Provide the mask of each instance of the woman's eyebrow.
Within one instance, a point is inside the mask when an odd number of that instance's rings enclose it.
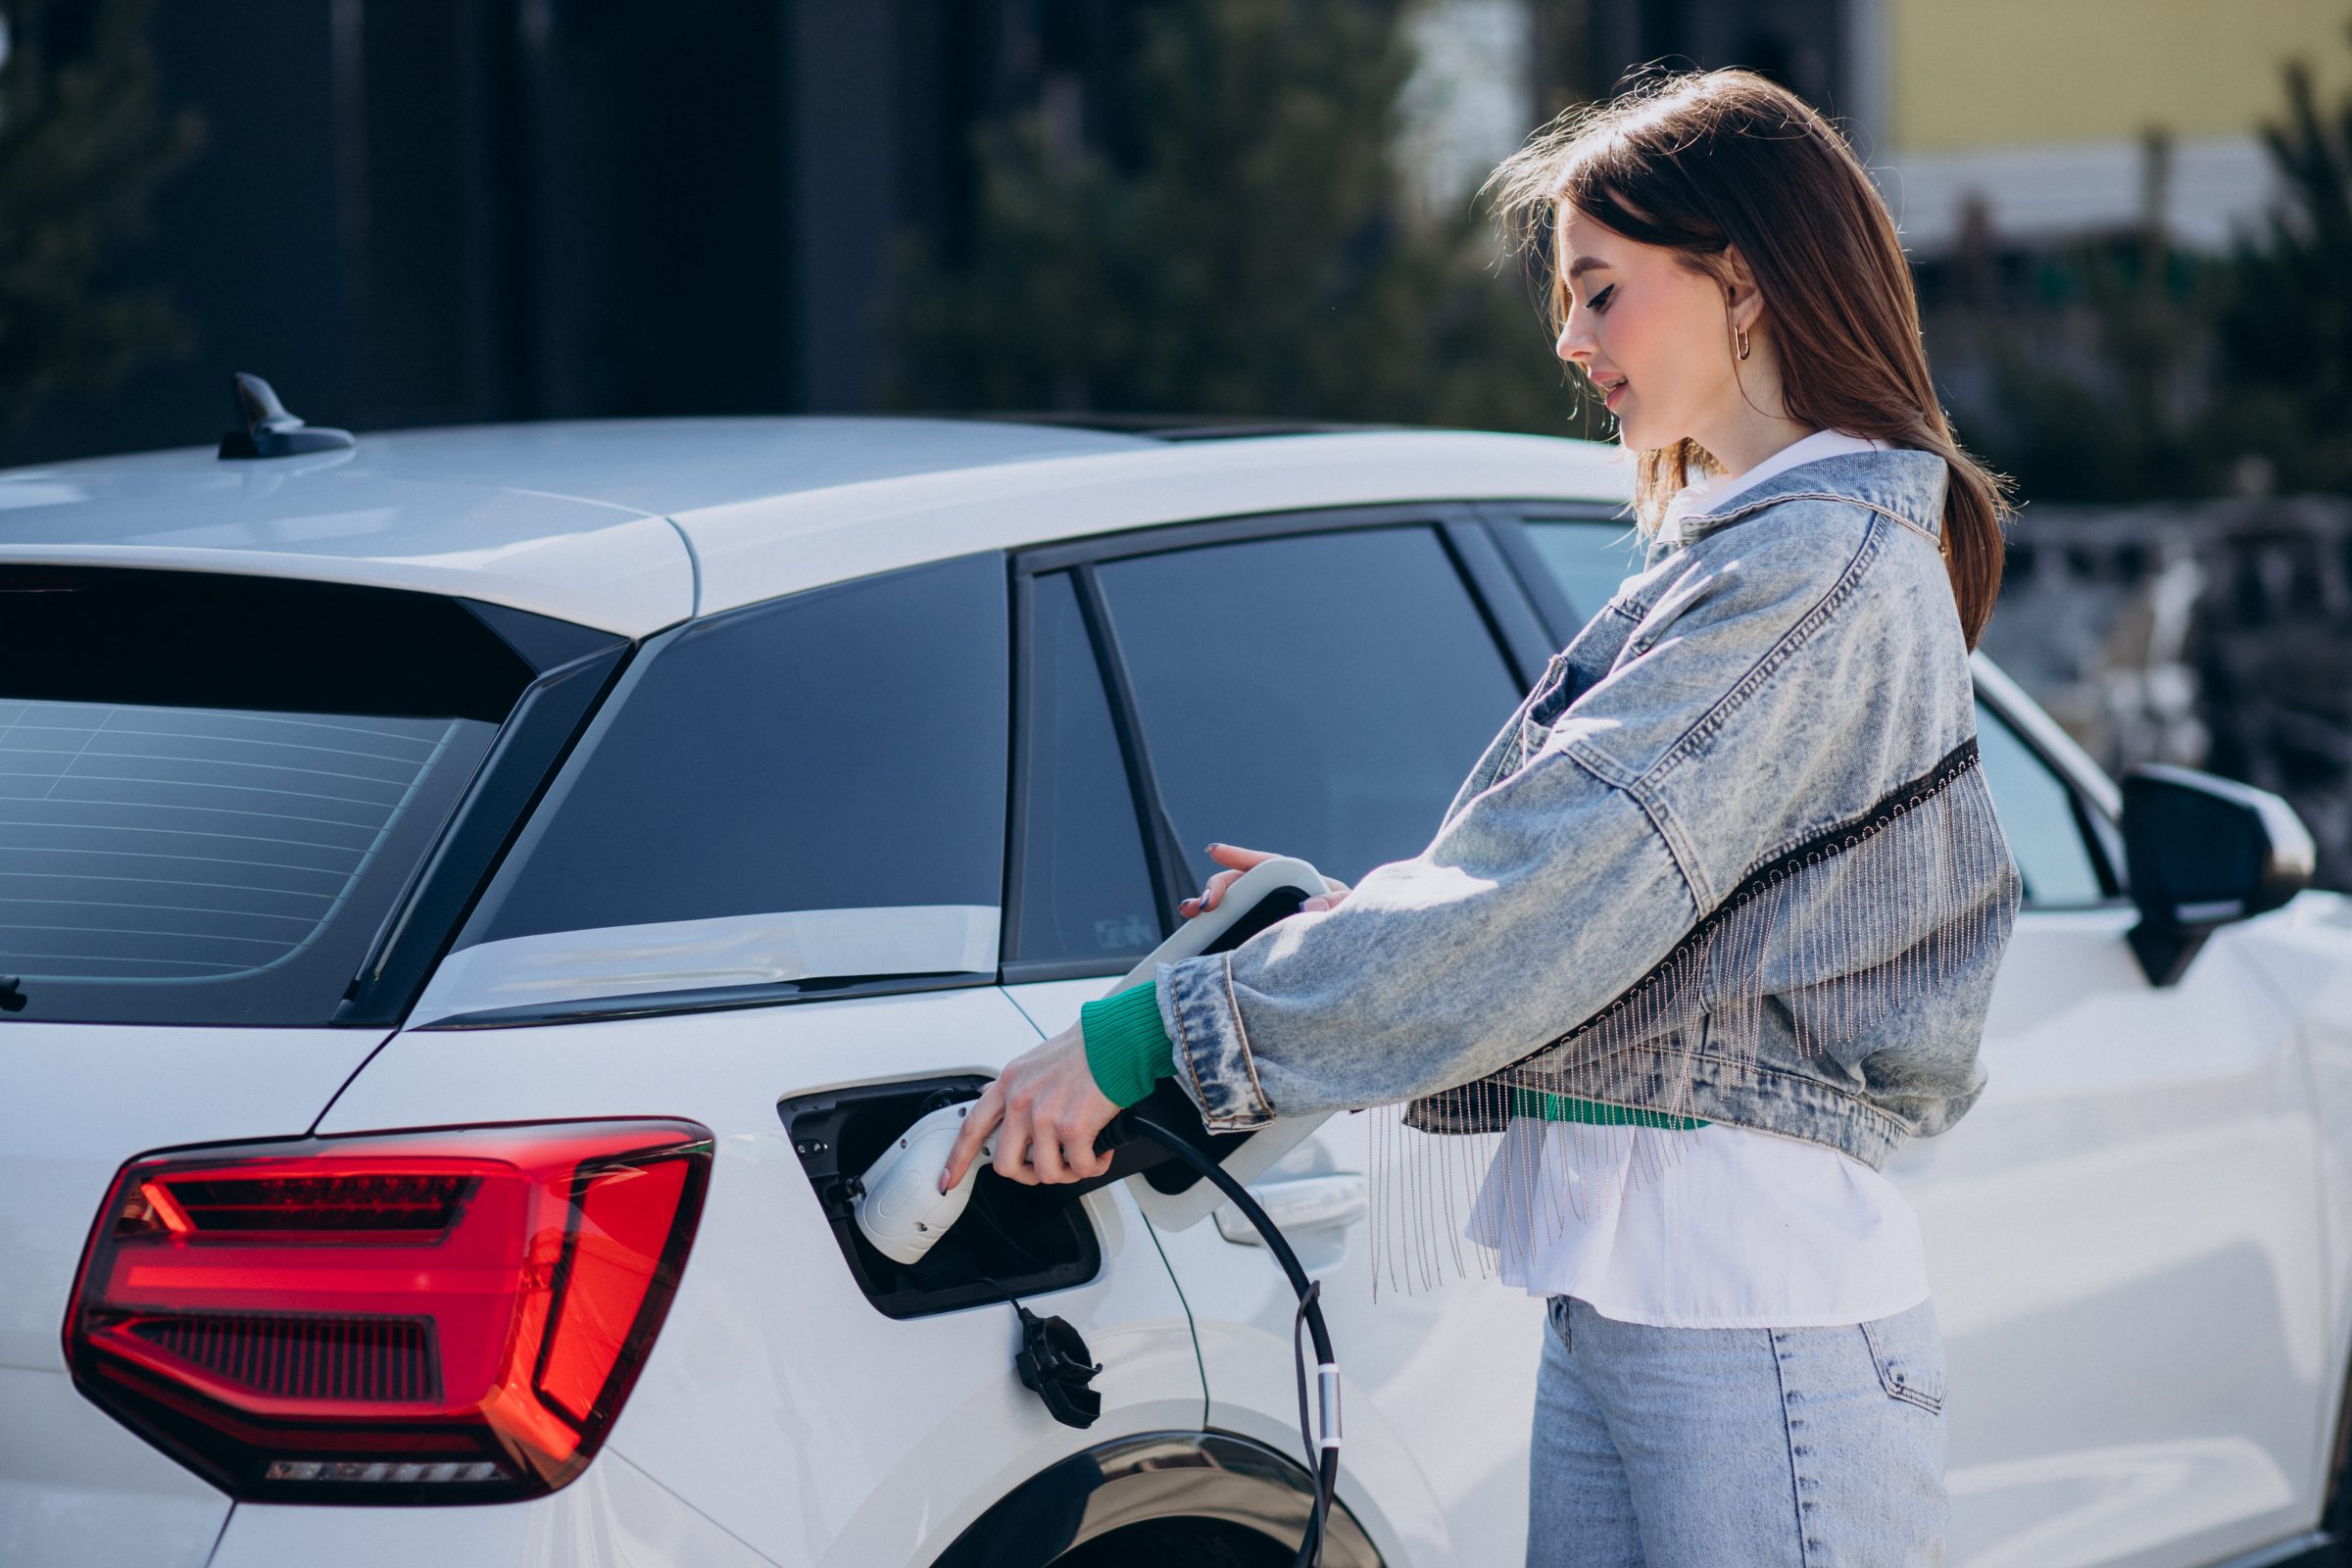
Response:
[[[1581,256],[1573,260],[1568,270],[1567,275],[1572,278],[1595,269],[1609,270],[1609,264],[1599,258],[1592,256]]]

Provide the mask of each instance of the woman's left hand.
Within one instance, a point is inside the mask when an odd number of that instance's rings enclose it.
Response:
[[[1097,1085],[1086,1058],[1081,1027],[1075,1024],[1012,1061],[987,1087],[962,1124],[939,1182],[942,1193],[957,1184],[988,1135],[1000,1127],[993,1164],[1000,1176],[1027,1185],[1066,1183],[1101,1175],[1109,1170],[1111,1155],[1095,1152],[1095,1139],[1120,1109]]]

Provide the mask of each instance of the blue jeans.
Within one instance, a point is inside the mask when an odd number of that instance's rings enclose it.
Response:
[[[1532,1436],[1528,1568],[1887,1568],[1941,1562],[1948,1504],[1944,1487],[1943,1355],[1932,1302],[1858,1325],[1782,1329],[1661,1328],[1609,1320],[1579,1298],[1550,1297]]]

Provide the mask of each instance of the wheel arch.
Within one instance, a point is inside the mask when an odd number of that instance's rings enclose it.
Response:
[[[1245,1529],[1286,1548],[1296,1547],[1311,1506],[1312,1479],[1298,1461],[1251,1439],[1221,1432],[1165,1431],[1121,1437],[1071,1455],[1030,1478],[986,1510],[935,1560],[935,1568],[1040,1568],[1060,1554],[1116,1530],[1155,1521],[1211,1520]],[[1332,1568],[1388,1568],[1385,1560],[1353,1514],[1336,1497],[1329,1516],[1324,1560]]]

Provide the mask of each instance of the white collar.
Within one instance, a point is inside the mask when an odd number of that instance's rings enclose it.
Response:
[[[1659,533],[1663,538],[1680,538],[1682,519],[1690,514],[1712,510],[1763,480],[1801,464],[1852,453],[1890,449],[1891,444],[1882,439],[1858,437],[1839,430],[1816,430],[1772,454],[1741,473],[1711,475],[1687,483],[1669,502]]]

